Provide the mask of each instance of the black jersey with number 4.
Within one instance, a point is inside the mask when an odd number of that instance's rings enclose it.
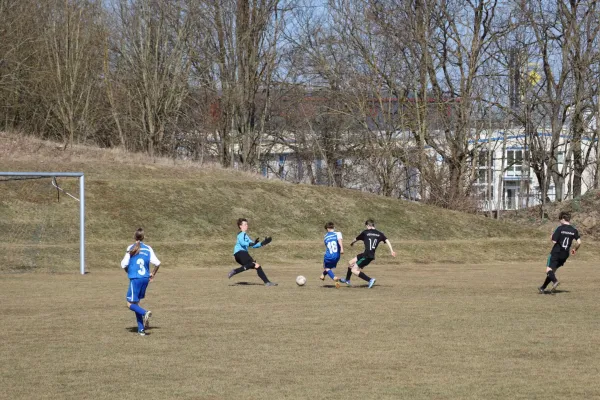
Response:
[[[362,240],[364,244],[364,256],[370,258],[375,258],[375,251],[380,242],[384,242],[388,239],[383,233],[375,229],[367,229],[360,233],[356,238],[357,241]]]
[[[559,256],[568,257],[570,248],[573,241],[580,238],[578,230],[571,225],[561,225],[553,232],[552,239],[555,243],[552,249],[551,254],[557,255]]]

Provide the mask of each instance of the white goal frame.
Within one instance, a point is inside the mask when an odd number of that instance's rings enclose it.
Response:
[[[49,177],[53,178],[58,177],[75,177],[79,178],[79,190],[80,188],[79,199],[80,229],[80,273],[84,276],[86,272],[85,267],[85,196],[84,173],[80,172],[0,172],[0,176],[11,177],[29,177],[33,178],[38,177]]]

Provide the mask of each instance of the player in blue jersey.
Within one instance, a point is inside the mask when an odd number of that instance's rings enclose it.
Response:
[[[370,219],[365,222],[366,229],[358,235],[351,245],[352,246],[358,241],[363,241],[364,245],[364,251],[352,259],[349,263],[347,274],[345,279],[341,279],[340,281],[350,286],[351,275],[354,274],[360,278],[368,282],[368,288],[372,288],[376,280],[375,278],[371,278],[362,271],[365,267],[375,259],[375,252],[380,242],[386,243],[391,253],[392,257],[396,257],[396,253],[393,249],[390,241],[383,233],[375,229],[375,224],[374,220]]]
[[[161,263],[156,256],[152,248],[143,242],[145,236],[143,228],[138,228],[134,234],[135,243],[129,246],[125,255],[121,262],[121,266],[128,275],[130,282],[127,294],[127,307],[135,313],[138,327],[138,334],[142,336],[146,336],[146,331],[152,312],[139,306],[139,302],[144,298],[148,284],[154,279]],[[154,269],[150,273],[150,264],[154,264]]]
[[[581,244],[580,236],[577,229],[570,224],[571,214],[567,212],[561,212],[559,215],[561,225],[555,229],[551,237],[553,243],[553,247],[547,261],[546,276],[544,283],[538,289],[539,294],[544,294],[548,284],[552,283],[551,293],[555,292],[560,283],[557,279],[555,274],[558,269],[564,265],[570,254],[575,255]],[[575,243],[573,249],[570,248]]]
[[[327,232],[324,237],[325,251],[323,265],[323,271],[320,277],[321,281],[325,279],[325,275],[329,276],[335,283],[336,288],[340,287],[339,279],[332,270],[336,268],[341,255],[344,253],[343,247],[342,236],[341,232],[336,232],[334,222],[329,222],[324,225]]]
[[[267,237],[261,242],[257,237],[253,242],[247,234],[248,226],[248,221],[244,218],[237,219],[237,224],[240,231],[237,236],[237,240],[234,249],[234,257],[237,263],[241,266],[229,272],[228,277],[230,278],[235,275],[250,269],[256,270],[257,274],[262,280],[266,286],[277,286],[278,283],[270,282],[260,264],[259,264],[252,258],[248,252],[248,247],[259,248],[268,244],[272,241],[271,237]]]

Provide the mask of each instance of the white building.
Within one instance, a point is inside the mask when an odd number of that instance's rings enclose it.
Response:
[[[541,203],[540,183],[533,169],[527,165],[527,140],[523,130],[498,130],[483,134],[481,139],[473,143],[473,147],[478,149],[477,171],[474,186],[474,191],[479,201],[480,209],[484,211],[497,210],[513,210],[537,205]],[[555,183],[551,178],[547,195],[550,200],[555,202],[557,193],[563,193],[563,200],[572,197],[571,187],[573,179],[573,167],[570,155],[572,151],[571,146],[570,136],[566,133],[561,135],[555,157],[558,168],[564,178],[561,190],[557,190]],[[593,182],[596,171],[596,157],[594,148],[590,149],[592,142],[589,138],[583,137],[582,142],[582,151],[584,155],[589,151],[590,155],[588,162],[582,175],[582,194],[593,188]],[[536,138],[545,148],[548,153],[551,145],[551,133],[537,132]]]
[[[472,149],[478,159],[474,162],[473,181],[473,194],[481,211],[504,210],[513,210],[537,205],[541,203],[541,195],[540,184],[533,169],[527,165],[527,139],[523,130],[513,129],[511,130],[494,130],[479,132],[479,140],[472,140]],[[263,160],[262,172],[264,176],[296,182],[328,184],[334,178],[324,159],[317,158],[309,163],[297,156],[291,146],[276,145],[272,147],[268,158]],[[572,197],[571,188],[573,173],[569,135],[566,131],[561,137],[555,153],[558,167],[564,177],[561,190],[557,190],[551,176],[547,196],[551,201],[556,200],[557,193],[563,193],[563,200]],[[344,168],[344,187],[373,192],[377,192],[377,182],[365,181],[367,174],[361,173],[359,165],[353,165],[353,160],[349,157],[338,161],[338,165]],[[418,199],[419,177],[416,169],[399,166],[397,196],[414,200]],[[582,150],[584,155],[590,150],[590,156],[582,177],[582,194],[593,187],[593,182],[596,171],[596,159],[594,149],[590,149],[591,140],[583,137]],[[535,139],[549,151],[551,144],[551,133],[538,132]],[[407,135],[397,135],[399,140],[411,142]],[[438,164],[443,162],[437,156]]]

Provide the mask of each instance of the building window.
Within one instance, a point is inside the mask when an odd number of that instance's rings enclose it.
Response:
[[[488,183],[488,177],[489,173],[488,169],[479,169],[478,172],[477,183],[480,184],[484,184]]]
[[[481,167],[487,167],[489,164],[489,151],[485,150],[482,151],[481,150],[478,156],[478,166]]]
[[[556,156],[556,161],[558,165],[559,163],[559,167],[561,167],[565,160],[565,152],[561,151],[559,151]]]
[[[523,154],[523,150],[507,150],[507,176],[522,176]]]

